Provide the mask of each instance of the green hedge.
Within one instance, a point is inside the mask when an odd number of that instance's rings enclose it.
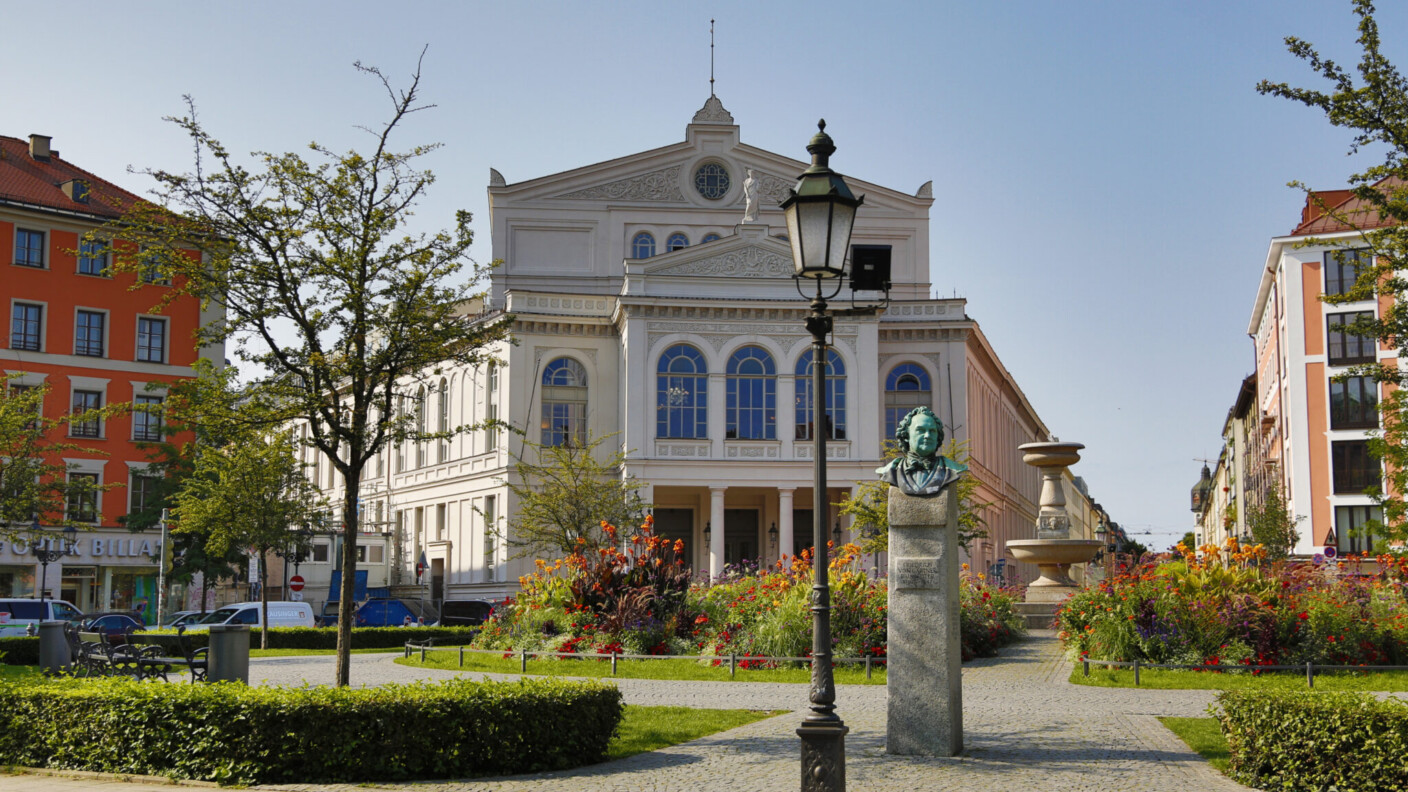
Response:
[[[35,636],[20,636],[18,637],[6,637],[0,638],[0,663],[11,665],[37,665],[39,661],[39,638]]]
[[[372,648],[401,649],[408,640],[422,641],[432,637],[440,645],[468,644],[478,631],[477,627],[376,627],[352,629],[352,648]],[[277,628],[270,629],[270,649],[336,649],[336,628]],[[39,638],[25,636],[0,638],[0,663],[11,665],[38,665]],[[187,632],[194,649],[208,645],[208,632]],[[254,627],[250,632],[252,648],[260,648],[260,630]],[[156,631],[165,634],[175,634],[174,630]]]
[[[1363,693],[1228,691],[1217,698],[1218,716],[1231,753],[1229,771],[1238,782],[1265,789],[1323,790],[1332,788],[1344,792],[1389,792],[1408,789],[1408,702],[1392,699],[1382,701]]]
[[[535,680],[513,683],[474,682],[463,680],[363,688],[253,688],[238,684],[186,685],[140,683],[125,679],[66,679],[35,682],[0,682],[0,754],[5,764],[126,774],[158,775],[235,784],[338,781],[359,782],[517,773],[570,768],[601,761],[624,712],[621,693],[606,683]]]

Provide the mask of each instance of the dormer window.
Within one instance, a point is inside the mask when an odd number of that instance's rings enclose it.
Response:
[[[73,179],[65,182],[61,185],[65,195],[75,202],[85,204],[89,203],[90,189],[88,182],[82,179]]]

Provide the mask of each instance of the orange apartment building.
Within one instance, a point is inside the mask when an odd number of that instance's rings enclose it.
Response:
[[[1332,545],[1341,553],[1369,551],[1374,541],[1361,527],[1382,515],[1364,489],[1382,483],[1381,465],[1368,453],[1368,433],[1377,428],[1380,387],[1369,377],[1353,377],[1343,382],[1332,381],[1356,364],[1397,362],[1397,349],[1346,331],[1360,316],[1378,317],[1389,303],[1381,298],[1334,305],[1321,302],[1321,296],[1348,293],[1368,255],[1359,234],[1321,208],[1328,207],[1337,215],[1363,218],[1366,213],[1348,190],[1318,192],[1308,197],[1300,222],[1289,235],[1272,239],[1248,329],[1256,350],[1256,407],[1260,428],[1254,439],[1261,468],[1256,472],[1282,484],[1291,513],[1303,518],[1298,527],[1300,538],[1293,552],[1299,555],[1319,554]]]
[[[161,311],[154,309],[168,285],[137,282],[137,275],[107,273],[111,251],[81,243],[86,232],[115,218],[139,198],[61,158],[47,136],[31,135],[28,140],[0,136],[0,326],[7,332],[0,344],[0,367],[11,376],[10,387],[49,386],[42,410],[51,416],[119,403],[143,404],[158,410],[164,395],[159,385],[192,376],[192,366],[200,354],[223,362],[223,348],[196,349],[193,333],[214,315],[204,315],[195,299],[179,299]],[[140,508],[149,491],[148,454],[137,443],[161,439],[161,419],[157,413],[133,411],[108,420],[70,423],[66,432],[72,442],[101,453],[65,453],[70,477],[87,476],[99,485],[117,485],[90,498],[67,504],[67,519],[91,526],[79,535],[77,554],[50,564],[42,577],[49,596],[68,600],[84,611],[136,609],[149,602],[148,619],[153,615],[160,536],[128,531],[119,520]],[[0,543],[0,596],[37,596],[42,571],[23,542]]]

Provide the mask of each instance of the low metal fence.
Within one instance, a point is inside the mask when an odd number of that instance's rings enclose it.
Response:
[[[621,653],[574,652],[474,649],[463,646],[434,646],[432,641],[406,641],[403,657],[409,658],[418,651],[420,661],[425,662],[428,651],[449,651],[458,652],[458,665],[463,668],[465,654],[488,654],[503,657],[518,657],[520,673],[527,673],[527,659],[545,657],[611,660],[611,676],[617,675],[618,660],[668,660],[717,661],[719,666],[728,663],[730,677],[735,677],[737,670],[756,662],[791,662],[811,664],[812,657],[779,657],[731,654],[727,655],[648,655]],[[887,658],[872,656],[858,657],[832,657],[832,665],[864,664],[867,679],[871,679],[875,667],[887,667]]]
[[[1408,666],[1397,665],[1350,666],[1336,665],[1324,665],[1309,663],[1293,665],[1199,664],[1158,664],[1139,661],[1121,661],[1093,660],[1082,658],[1083,675],[1089,678],[1091,665],[1134,668],[1134,685],[1139,686],[1141,679],[1141,669],[1157,669],[1248,672],[1259,671],[1289,671],[1304,672],[1308,687],[1313,688],[1315,672],[1353,671],[1360,672],[1400,670],[1408,670]]]

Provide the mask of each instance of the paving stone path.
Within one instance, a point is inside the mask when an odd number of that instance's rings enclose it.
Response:
[[[1038,631],[1027,641],[1004,650],[1001,657],[970,662],[963,667],[965,754],[940,760],[892,757],[884,753],[886,693],[884,686],[843,686],[838,689],[838,711],[851,730],[846,740],[848,789],[870,791],[1027,789],[1156,792],[1179,790],[1246,790],[1216,772],[1155,719],[1160,716],[1203,716],[1214,695],[1211,691],[1171,691],[1085,687],[1068,683],[1069,667],[1051,633]],[[488,779],[377,785],[298,784],[264,787],[289,791],[399,789],[427,792],[785,792],[799,787],[799,746],[795,731],[806,703],[806,686],[790,684],[665,681],[617,679],[627,703],[722,708],[784,709],[797,711],[663,750],[574,771]],[[153,792],[172,789],[169,784],[119,783],[108,777],[65,778],[43,775],[20,775],[0,779],[5,792],[117,792]],[[251,660],[251,683],[276,685],[322,684],[333,677],[333,658],[322,656]],[[457,672],[410,668],[393,663],[395,655],[354,655],[353,678],[356,685],[444,678]],[[476,677],[513,679],[502,675],[470,674]]]

